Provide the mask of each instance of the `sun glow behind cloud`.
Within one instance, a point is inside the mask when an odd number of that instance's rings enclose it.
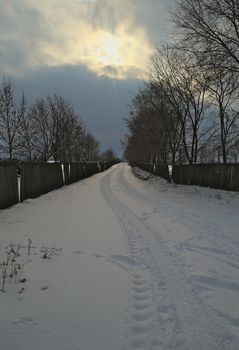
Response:
[[[123,26],[118,27],[113,33],[104,29],[96,29],[89,23],[82,21],[78,23],[73,22],[60,30],[63,39],[63,44],[58,45],[59,41],[51,43],[46,42],[43,48],[46,52],[47,64],[50,65],[77,64],[84,64],[99,75],[106,75],[112,77],[121,79],[130,77],[139,78],[143,77],[147,68],[149,58],[152,53],[152,49],[147,40],[144,30],[141,28],[136,28],[132,34],[128,33]]]
[[[98,74],[120,79],[129,78],[143,78],[147,69],[149,60],[153,50],[145,29],[133,21],[134,1],[118,0],[100,0],[85,1],[77,0],[70,2],[66,0],[56,0],[36,2],[35,0],[22,0],[21,7],[28,11],[22,11],[17,0],[9,0],[7,8],[18,30],[12,30],[11,41],[21,46],[22,58],[22,67],[18,66],[21,72],[26,68],[34,69],[41,66],[83,65]],[[30,21],[28,15],[33,14],[36,18],[36,27],[32,28],[34,21]],[[5,68],[8,63],[6,59]],[[2,5],[0,1],[0,11]]]
[[[97,57],[96,58],[99,62],[105,65],[120,65],[124,64],[124,57],[122,57],[121,52],[124,42],[121,38],[111,34],[111,33],[106,32],[102,31],[104,32],[99,32],[97,33],[99,38],[98,42],[101,49]]]

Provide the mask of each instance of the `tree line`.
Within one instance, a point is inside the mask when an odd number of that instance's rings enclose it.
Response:
[[[171,19],[174,23],[173,38],[169,42],[159,46],[153,55],[147,81],[144,82],[132,101],[129,115],[126,120],[128,132],[123,141],[125,148],[125,156],[130,162],[188,163],[221,161],[225,163],[229,161],[237,161],[239,156],[239,2],[234,0],[179,0],[175,11],[171,13]]]
[[[0,88],[0,159],[5,159],[30,160],[47,161],[52,160],[56,162],[91,161],[99,159],[99,143],[94,136],[89,132],[70,102],[61,96],[57,95],[39,98],[32,104],[28,103],[23,92],[19,102],[16,98],[11,80],[3,79]]]

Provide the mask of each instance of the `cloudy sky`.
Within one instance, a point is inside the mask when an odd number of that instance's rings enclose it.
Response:
[[[11,77],[17,93],[24,89],[27,99],[32,100],[36,97],[57,93],[71,100],[83,120],[99,141],[103,150],[110,147],[120,154],[120,140],[126,131],[123,119],[128,113],[128,105],[141,81],[145,78],[150,59],[156,45],[166,40],[170,29],[167,9],[173,6],[174,0],[0,0],[0,76]]]

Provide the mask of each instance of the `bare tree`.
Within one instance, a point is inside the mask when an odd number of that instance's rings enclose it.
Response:
[[[119,162],[119,159],[111,148],[108,149],[102,153],[100,155],[100,160],[108,163],[114,163]]]
[[[10,80],[8,82],[4,79],[1,86],[0,91],[0,147],[2,154],[3,152],[4,157],[8,157],[9,159],[13,159],[17,144],[18,134],[19,127],[23,111],[24,106],[22,104],[19,109],[16,106],[14,95],[14,89],[12,84]]]
[[[184,148],[185,155],[189,164],[197,161],[200,139],[205,136],[205,130],[203,126],[206,117],[205,113],[207,106],[205,97],[208,86],[208,80],[207,75],[200,71],[194,63],[193,57],[187,53],[184,53],[165,47],[158,50],[152,60],[152,68],[150,78],[153,84],[160,84],[166,91],[167,98],[177,117],[181,124],[181,128],[180,132]]]
[[[33,147],[32,143],[34,134],[34,131],[31,124],[31,120],[29,116],[29,112],[27,108],[27,104],[24,93],[22,95],[20,110],[21,108],[21,117],[20,121],[18,134],[19,136],[18,141],[17,154],[17,158],[31,161],[33,158]]]
[[[82,126],[80,125],[80,121],[74,111],[72,104],[67,100],[60,96],[55,95],[54,97],[48,97],[48,102],[49,112],[51,117],[52,123],[52,154],[55,161],[68,162],[73,160],[74,154],[75,138],[80,136],[80,132],[79,130]]]
[[[148,82],[148,89],[151,96],[151,103],[155,111],[158,111],[159,118],[158,122],[160,122],[162,126],[161,135],[157,136],[162,138],[162,134],[164,136],[166,144],[167,159],[170,163],[174,164],[178,161],[179,153],[180,146],[182,142],[182,126],[181,121],[168,99],[167,87],[165,87],[163,82],[161,81]]]
[[[128,160],[140,162],[165,162],[167,157],[166,146],[166,139],[163,130],[163,126],[160,121],[161,117],[161,111],[158,107],[155,96],[151,93],[149,88],[145,85],[136,95],[131,104],[131,109],[130,114],[126,121],[130,134],[125,138],[126,148],[125,155]]]
[[[218,67],[211,71],[212,78],[209,86],[209,90],[211,94],[212,102],[216,105],[218,113],[219,125],[219,129],[220,147],[222,154],[224,164],[227,162],[228,151],[238,136],[239,124],[239,112],[235,109],[238,99],[239,95],[238,86],[239,88],[238,76],[232,72],[227,70],[223,67]]]
[[[99,144],[98,142],[93,135],[88,132],[86,132],[82,140],[82,147],[84,150],[84,160],[87,161],[95,161],[99,159]]]
[[[239,4],[238,0],[179,0],[177,9],[173,14],[173,20],[176,25],[177,31],[182,39],[180,46],[196,54],[201,65],[206,64],[206,67],[210,66],[215,67],[215,65],[223,63],[226,68],[239,73]]]
[[[88,131],[76,112],[75,112],[72,104],[61,96],[56,95],[52,97],[37,99],[29,108],[23,92],[20,102],[17,103],[14,96],[14,89],[10,80],[8,82],[4,79],[0,88],[0,150],[2,157],[11,159],[15,158],[25,160],[38,160],[47,161],[51,159],[62,162],[82,161],[83,160],[88,161],[97,160],[99,156],[99,143],[92,134]]]
[[[35,158],[43,161],[47,161],[51,158],[52,154],[52,121],[50,113],[49,108],[46,102],[43,98],[39,98],[34,104],[29,111],[27,124],[25,123],[26,128],[27,126],[26,134],[28,134],[29,139],[28,143],[31,148],[31,155]]]
[[[178,7],[173,16],[177,31],[177,40],[171,47],[167,46],[158,49],[152,59],[152,64],[147,87],[138,93],[134,100],[130,116],[126,121],[130,132],[125,138],[126,152],[127,158],[143,159],[151,159],[160,154],[160,159],[168,159],[171,153],[172,162],[185,160],[190,163],[196,163],[198,159],[203,160],[215,159],[214,153],[217,148],[222,151],[223,161],[227,162],[228,151],[236,147],[239,127],[238,97],[239,61],[239,2],[234,0],[178,0]]]
[[[67,162],[76,161],[90,161],[98,159],[99,144],[93,135],[87,131],[79,116],[76,114],[72,105],[69,101],[59,96],[55,95],[54,97],[48,97],[48,105],[52,122],[52,154],[55,161]]]

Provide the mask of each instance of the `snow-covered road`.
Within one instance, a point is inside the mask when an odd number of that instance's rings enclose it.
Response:
[[[26,201],[22,204],[0,212],[0,262],[4,259],[6,246],[11,242],[22,245],[19,259],[24,267],[23,273],[26,279],[23,292],[20,285],[11,280],[6,282],[6,291],[0,294],[0,348],[6,350],[128,350],[132,349],[159,350],[237,350],[239,346],[239,194],[196,187],[175,186],[153,177],[145,181],[134,176],[128,165],[120,163],[105,172],[36,199]],[[63,248],[50,259],[42,259],[42,246]],[[30,237],[32,241],[31,256],[27,255],[27,241]]]

